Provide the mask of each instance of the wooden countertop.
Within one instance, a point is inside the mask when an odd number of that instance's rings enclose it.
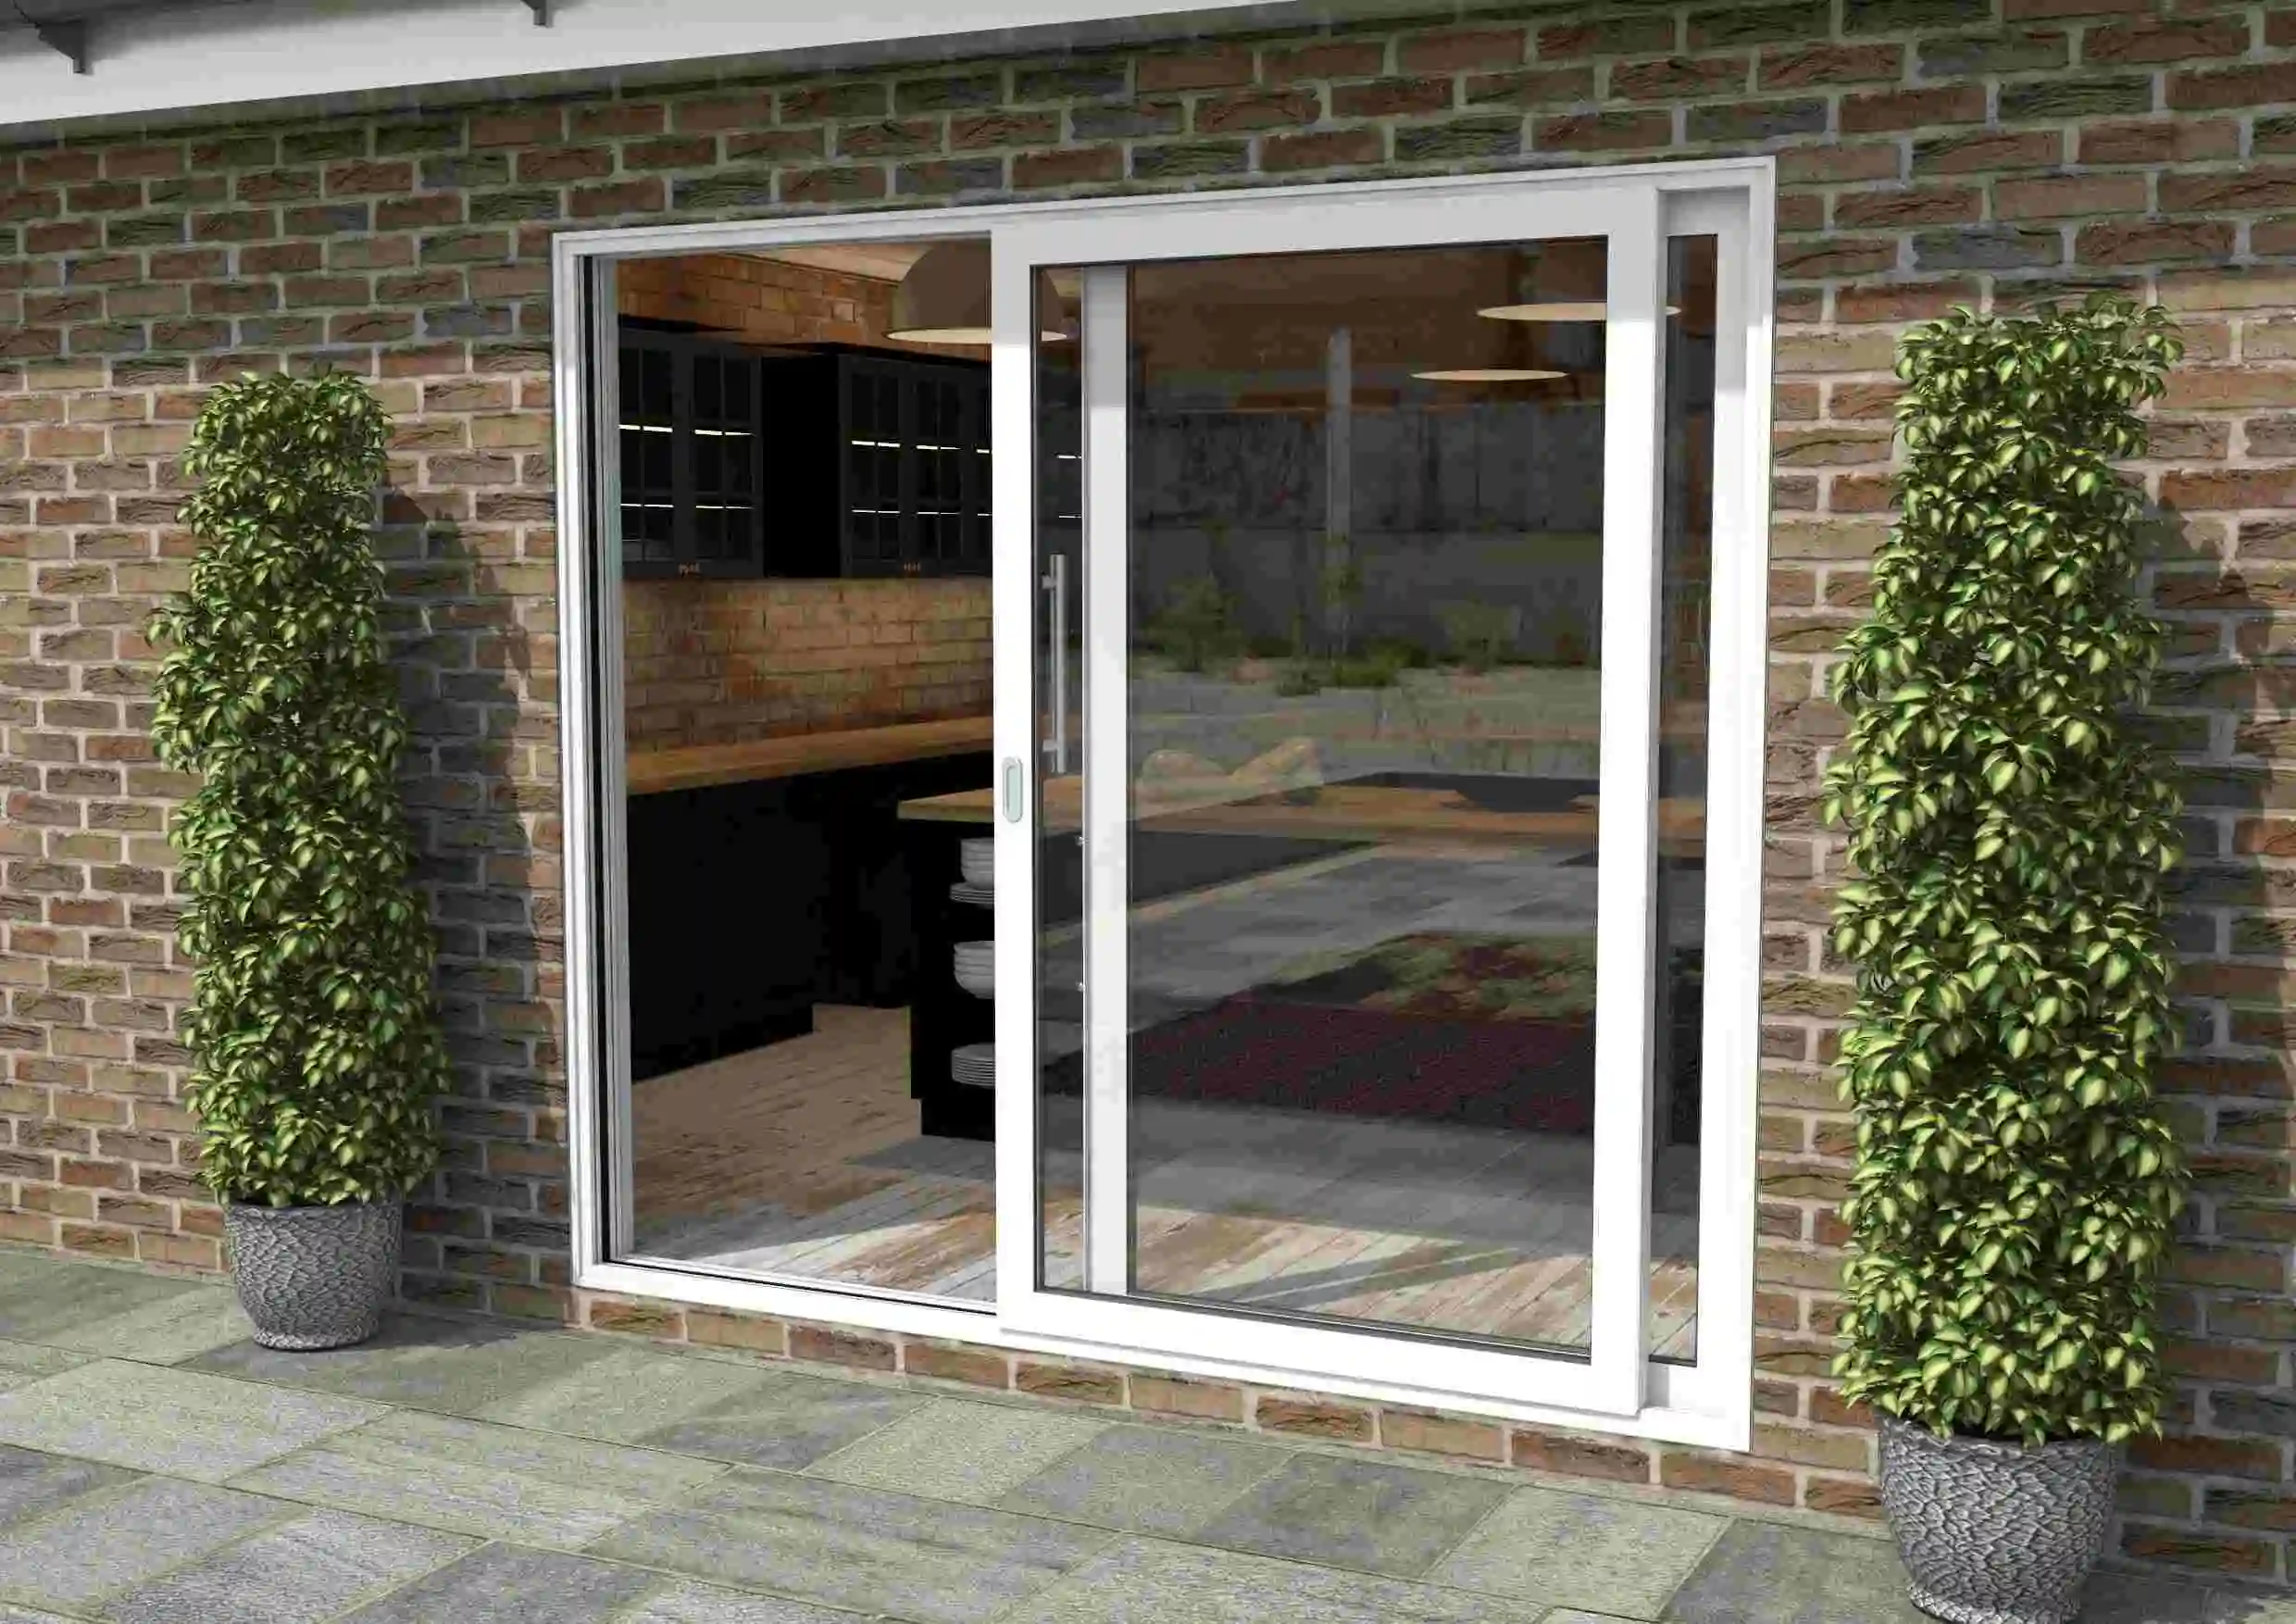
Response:
[[[639,795],[881,765],[988,750],[992,742],[992,718],[982,717],[793,735],[732,744],[691,746],[631,753],[627,763],[628,793]]]
[[[1559,811],[1502,812],[1477,806],[1453,790],[1342,784],[1321,786],[1309,800],[1290,801],[1278,793],[1244,801],[1181,801],[1161,809],[1151,804],[1142,811],[1138,826],[1158,831],[1231,834],[1388,843],[1595,846],[1598,818],[1591,803]],[[905,819],[986,825],[993,817],[993,792],[985,788],[904,802],[899,814]],[[1703,850],[1703,802],[1671,799],[1659,804],[1661,846],[1675,855],[1692,856]],[[1080,826],[1080,781],[1072,774],[1046,784],[1046,819],[1056,830]]]

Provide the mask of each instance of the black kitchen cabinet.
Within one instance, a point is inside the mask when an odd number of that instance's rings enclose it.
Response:
[[[629,796],[627,808],[630,1009],[633,1075],[638,1081],[810,1032],[818,1002],[899,1007],[950,974],[945,954],[928,965],[914,929],[912,845],[896,816],[902,801],[980,787],[991,781],[990,757],[967,750],[948,756]]]
[[[623,571],[626,576],[756,576],[763,570],[765,464],[761,356],[736,345],[625,319],[619,327],[618,426]]]
[[[764,381],[772,498],[763,570],[769,576],[851,577],[987,575],[991,557],[990,382],[982,363],[839,350],[767,359]]]

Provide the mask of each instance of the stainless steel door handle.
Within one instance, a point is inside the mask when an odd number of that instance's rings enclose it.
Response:
[[[1047,572],[1040,583],[1048,595],[1047,632],[1049,644],[1047,712],[1049,733],[1042,744],[1051,775],[1066,774],[1068,770],[1067,662],[1067,560],[1065,554],[1054,552],[1047,559]]]

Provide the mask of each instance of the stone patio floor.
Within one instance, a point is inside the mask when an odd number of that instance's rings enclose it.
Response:
[[[469,1319],[406,1313],[365,1349],[293,1356],[256,1349],[224,1285],[0,1250],[0,1624],[80,1618],[127,1624],[1915,1624],[1890,1546],[1875,1528],[1691,1496],[1355,1452],[1227,1430],[1150,1423],[930,1384]],[[2296,1600],[2108,1574],[2091,1587],[2090,1624],[2296,1624]]]

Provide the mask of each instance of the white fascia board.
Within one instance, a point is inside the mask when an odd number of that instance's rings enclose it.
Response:
[[[39,135],[86,120],[135,125],[163,115],[245,105],[296,110],[411,103],[428,90],[498,87],[506,94],[579,88],[642,69],[703,79],[722,72],[961,56],[1105,43],[1243,26],[1295,25],[1373,12],[1377,0],[554,0],[546,28],[522,0],[242,0],[101,16],[90,22],[89,71],[83,76],[25,28],[0,30],[0,131]],[[1480,0],[1421,0],[1431,14],[1453,15]]]

